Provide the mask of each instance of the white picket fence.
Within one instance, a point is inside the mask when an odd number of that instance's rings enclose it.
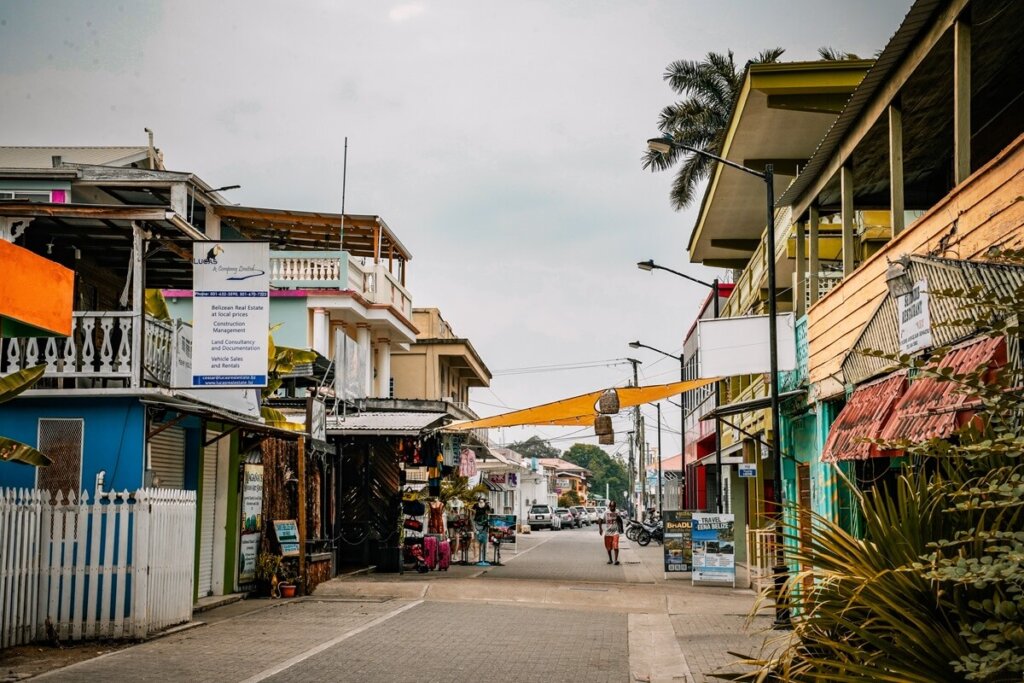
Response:
[[[196,504],[196,492],[162,489],[99,493],[91,505],[87,491],[78,496],[58,494],[52,501],[49,491],[22,489],[0,489],[0,648],[51,638],[74,640],[94,638],[143,638],[169,626],[190,620],[192,614]]]

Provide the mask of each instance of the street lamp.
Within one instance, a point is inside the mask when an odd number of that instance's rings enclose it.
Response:
[[[766,162],[763,173],[738,164],[698,148],[676,142],[670,135],[647,140],[649,150],[665,155],[675,149],[691,152],[759,178],[765,183],[766,199],[766,240],[769,318],[770,375],[769,380],[772,436],[771,443],[771,456],[774,469],[774,498],[776,518],[776,564],[774,568],[776,613],[775,626],[783,626],[789,623],[789,612],[780,605],[781,590],[787,573],[784,554],[782,521],[782,466],[780,449],[778,361],[777,334],[776,326],[777,310],[774,210],[774,178],[773,165]]]
[[[713,316],[716,320],[720,315],[719,307],[719,281],[716,277],[711,283],[706,282],[670,268],[656,264],[652,259],[636,263],[639,269],[649,272],[656,270],[663,270],[700,285],[707,287],[712,290],[713,307]],[[720,423],[716,418],[715,423],[716,453],[716,468],[719,481],[716,509],[720,514],[723,510],[722,493],[723,489],[722,480],[721,447],[720,448],[721,434]],[[686,413],[684,408],[681,417],[681,429],[683,468],[685,468],[685,447]],[[714,406],[716,410],[720,404],[720,384],[716,382],[714,388],[715,401]],[[680,357],[683,368],[682,381],[686,381],[685,372],[685,361]]]

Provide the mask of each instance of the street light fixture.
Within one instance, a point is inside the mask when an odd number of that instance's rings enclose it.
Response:
[[[663,270],[700,285],[707,287],[712,290],[713,307],[713,315],[716,320],[719,316],[719,281],[716,277],[711,283],[706,282],[670,268],[656,264],[652,259],[636,263],[639,269],[649,272],[656,270]],[[716,508],[718,513],[722,513],[723,509],[722,493],[723,489],[722,482],[721,445],[721,431],[719,422],[716,418],[715,423],[716,453],[716,469],[719,482]],[[686,413],[684,408],[681,415],[681,436],[683,464],[681,466],[685,469],[685,447]],[[716,382],[714,387],[715,403],[714,408],[718,408],[720,404],[720,385]],[[682,366],[681,380],[685,382],[685,361],[681,354],[680,358]]]
[[[776,612],[775,623],[777,627],[789,625],[789,611],[780,604],[782,585],[785,581],[787,570],[784,553],[782,521],[782,466],[780,448],[778,358],[776,321],[777,317],[777,308],[774,209],[774,172],[772,163],[766,163],[762,172],[741,165],[695,147],[676,142],[671,136],[666,135],[647,140],[649,150],[664,155],[675,149],[691,152],[759,178],[765,183],[766,199],[766,240],[769,318],[770,375],[769,380],[772,436],[771,443],[771,457],[774,469],[774,497],[776,520],[776,539],[774,577]]]

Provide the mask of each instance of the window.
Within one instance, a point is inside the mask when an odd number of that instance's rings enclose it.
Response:
[[[81,492],[81,473],[84,420],[79,418],[70,419],[40,418],[38,422],[38,430],[37,449],[52,459],[52,465],[38,469],[37,487],[49,491],[55,495],[58,491],[67,496],[71,490],[77,494]]]
[[[51,201],[51,192],[48,190],[42,191],[0,190],[0,200],[5,200],[24,201],[40,203],[47,203]]]

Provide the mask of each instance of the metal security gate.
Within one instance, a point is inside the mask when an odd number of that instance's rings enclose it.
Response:
[[[185,430],[180,427],[170,427],[153,436],[149,440],[149,466],[153,473],[153,486],[170,489],[184,489],[185,437]]]
[[[200,536],[198,586],[198,597],[204,597],[212,594],[215,516],[215,505],[217,485],[217,467],[218,441],[204,447],[203,455],[201,496],[200,503]],[[206,432],[207,441],[220,436],[217,433]]]

